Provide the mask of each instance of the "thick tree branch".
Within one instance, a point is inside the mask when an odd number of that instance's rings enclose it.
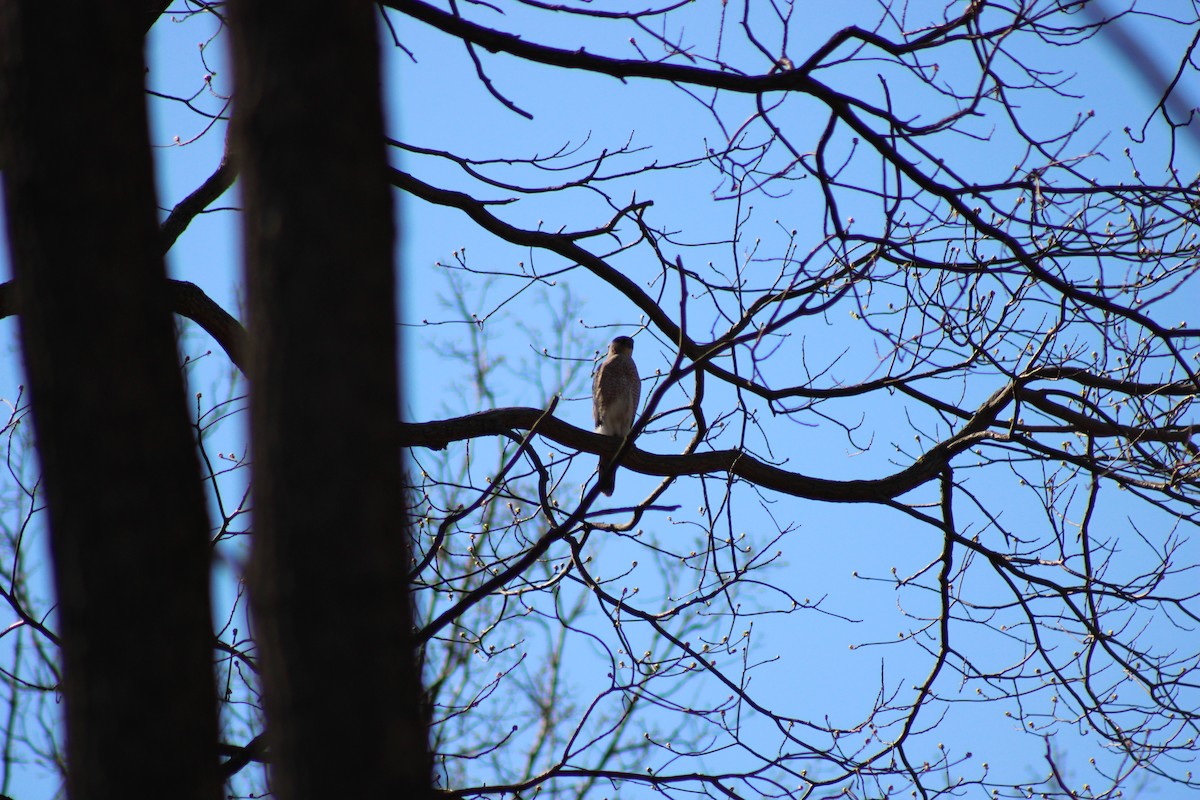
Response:
[[[214,338],[235,366],[246,375],[247,332],[240,322],[209,297],[201,288],[190,282],[168,279],[168,295],[172,311],[193,321]],[[0,284],[0,319],[20,314],[16,281]]]
[[[172,311],[194,322],[215,339],[233,364],[245,375],[247,370],[248,335],[243,325],[214,301],[199,287],[192,282],[169,280]]]
[[[985,439],[1003,439],[1006,435],[987,430],[999,412],[1012,399],[1011,387],[992,396],[958,434],[936,445],[905,469],[884,478],[842,481],[811,477],[770,465],[740,451],[731,449],[683,455],[657,455],[629,446],[621,461],[621,466],[643,474],[658,476],[693,475],[724,472],[744,479],[763,488],[789,495],[827,502],[888,502],[936,478],[955,455]],[[614,438],[588,432],[553,417],[544,417],[544,409],[511,406],[450,419],[418,423],[399,423],[400,442],[403,446],[442,449],[449,443],[484,436],[504,434],[514,429],[528,429],[537,424],[540,435],[568,448],[603,455],[613,455],[621,444]]]
[[[237,177],[238,168],[231,151],[232,138],[227,135],[225,147],[221,161],[218,167],[203,184],[176,205],[161,226],[164,252],[170,249],[192,220],[229,189]]]
[[[746,93],[755,93],[803,89],[800,82],[821,60],[843,44],[856,39],[896,56],[936,46],[947,33],[976,19],[984,3],[971,2],[961,16],[929,30],[908,43],[898,44],[872,32],[856,27],[845,28],[834,37],[801,70],[773,71],[764,75],[749,75],[737,72],[639,59],[620,59],[589,53],[586,49],[568,50],[541,45],[501,31],[469,21],[460,16],[417,0],[386,0],[385,5],[451,35],[495,53],[501,52],[546,65],[594,72],[618,78],[646,78]]]
[[[219,745],[220,754],[228,757],[220,766],[222,776],[227,780],[252,762],[269,762],[269,757],[266,734],[259,734],[242,746],[223,744]]]

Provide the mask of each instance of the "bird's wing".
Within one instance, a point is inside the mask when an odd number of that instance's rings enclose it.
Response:
[[[634,361],[629,357],[628,362],[629,375],[632,386],[630,390],[632,413],[635,418],[639,409],[641,386],[640,377]]]
[[[601,387],[602,375],[606,363],[602,363],[596,371],[594,375],[593,386],[593,415],[595,428],[599,429],[602,423],[601,394]]]

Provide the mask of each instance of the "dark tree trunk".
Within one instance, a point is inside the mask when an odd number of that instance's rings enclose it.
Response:
[[[135,4],[14,0],[0,4],[0,137],[10,241],[22,311],[21,335],[49,515],[63,662],[71,798],[118,798],[149,789],[165,798],[219,798],[206,511],[175,343],[158,229],[143,87],[142,45],[148,15]]]
[[[359,797],[420,797],[429,795],[431,775],[413,654],[406,582],[408,550],[396,429],[398,401],[392,204],[387,180],[373,6],[366,2],[297,5],[279,2],[242,2],[232,6],[239,130],[246,212],[247,285],[251,320],[251,422],[255,472],[255,546],[252,593],[263,660],[274,791],[282,799],[340,797],[351,784]]]

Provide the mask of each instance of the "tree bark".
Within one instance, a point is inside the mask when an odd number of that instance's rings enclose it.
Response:
[[[281,799],[341,797],[351,773],[356,797],[428,797],[431,773],[415,663],[407,589],[408,543],[395,422],[399,403],[396,339],[393,208],[386,175],[379,67],[372,4],[362,2],[313,5],[276,2],[232,3],[237,101],[236,122],[246,210],[246,259],[251,338],[251,434],[255,468],[255,531],[252,597],[262,654],[274,790]]]
[[[0,163],[4,163],[8,230],[22,313],[21,336],[47,504],[61,638],[67,727],[68,793],[74,799],[125,797],[139,785],[165,797],[218,799],[216,703],[212,667],[208,524],[177,354],[158,229],[143,85],[142,47],[148,12],[132,4],[14,0],[0,4]]]

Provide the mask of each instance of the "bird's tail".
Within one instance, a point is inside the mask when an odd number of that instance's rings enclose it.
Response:
[[[606,496],[611,496],[615,488],[615,475],[616,469],[611,463],[602,457],[599,462],[598,475],[598,483],[600,491]]]

